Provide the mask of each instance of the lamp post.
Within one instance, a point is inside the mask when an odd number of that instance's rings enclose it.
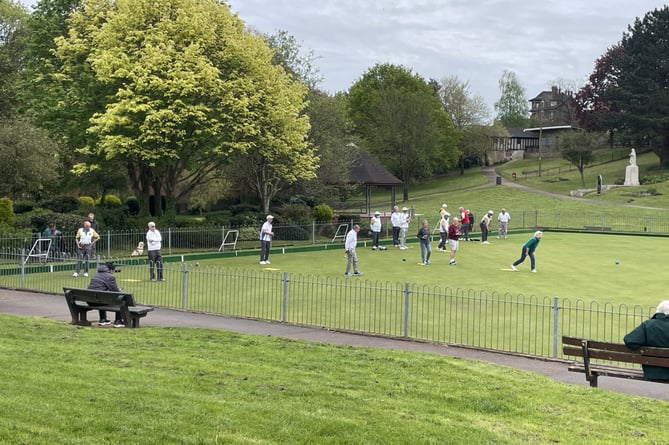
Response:
[[[544,103],[542,99],[539,104],[539,134],[538,145],[539,143],[538,151],[539,157],[538,176],[541,177],[542,173],[541,169],[542,153],[542,139],[543,117],[543,105]]]

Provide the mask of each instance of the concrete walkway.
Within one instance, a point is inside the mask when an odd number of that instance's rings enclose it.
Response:
[[[333,344],[412,351],[445,355],[454,357],[484,361],[521,369],[543,375],[561,382],[583,386],[588,386],[583,374],[567,372],[567,362],[560,360],[551,360],[438,344],[329,331],[329,330],[242,319],[158,308],[140,321],[143,327],[183,327],[227,330],[235,332]],[[71,318],[63,296],[20,291],[0,288],[0,313],[23,316],[42,317],[69,323]],[[599,381],[599,390],[609,390],[669,401],[669,384],[665,384],[601,377]],[[112,326],[98,329],[113,329]]]

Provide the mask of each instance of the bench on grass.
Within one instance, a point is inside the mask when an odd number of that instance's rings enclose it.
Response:
[[[120,313],[127,326],[133,328],[138,328],[140,323],[140,318],[146,316],[149,312],[155,309],[152,307],[136,305],[134,298],[132,293],[124,292],[103,291],[97,290],[63,287],[65,298],[72,317],[72,324],[86,326],[92,325],[87,319],[87,312],[93,310],[101,310]]]
[[[645,380],[642,369],[638,367],[627,367],[598,362],[591,362],[595,359],[613,362],[632,364],[642,364],[665,367],[669,367],[669,348],[645,347],[635,350],[627,348],[624,344],[620,344],[586,339],[566,336],[562,336],[563,352],[565,356],[576,356],[581,358],[582,362],[578,361],[572,362],[569,367],[569,371],[585,373],[585,376],[591,387],[598,387],[598,376],[624,378],[638,380]],[[669,383],[669,381],[657,381],[664,383]]]

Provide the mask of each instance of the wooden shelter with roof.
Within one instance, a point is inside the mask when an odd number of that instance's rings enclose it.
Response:
[[[396,187],[404,183],[397,178],[380,164],[379,162],[370,157],[367,153],[360,151],[358,160],[351,167],[349,184],[359,184],[365,186],[365,208],[368,215],[372,213],[371,208],[371,190],[373,186],[391,189],[391,210],[396,202]]]

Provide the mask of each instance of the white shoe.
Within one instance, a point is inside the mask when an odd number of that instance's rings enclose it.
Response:
[[[513,271],[517,271],[518,270],[512,263],[511,268]]]
[[[265,265],[266,263],[267,265],[271,264],[270,261],[265,261]]]
[[[534,269],[530,272],[535,273],[537,272],[536,269]]]
[[[481,243],[483,244],[489,244],[489,242],[488,241],[484,241],[484,242]]]
[[[89,276],[88,272],[85,272],[84,275],[84,277],[88,277]]]
[[[76,272],[74,272],[72,276],[76,278],[77,276],[78,278],[78,273]]]
[[[265,265],[268,263],[265,261],[260,261],[259,264],[261,265]]]

